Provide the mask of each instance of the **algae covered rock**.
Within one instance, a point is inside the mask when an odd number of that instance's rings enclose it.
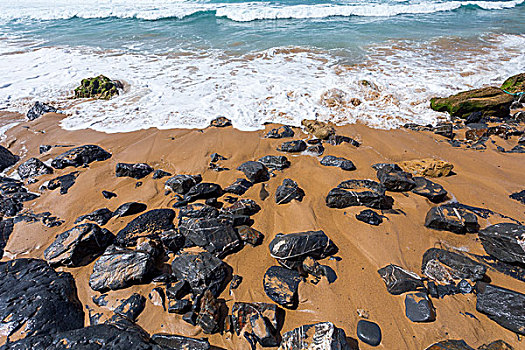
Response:
[[[112,80],[107,77],[103,75],[98,75],[100,76],[89,78],[83,79],[80,86],[74,89],[75,94],[74,97],[77,98],[88,98],[103,99],[107,100],[119,94],[119,89],[122,89],[122,83],[116,80]]]
[[[511,77],[504,81],[504,82],[500,88],[508,92],[513,93],[524,92],[525,90],[525,73],[521,73]]]
[[[484,116],[488,116],[505,117],[509,115],[510,110],[510,106],[513,101],[513,96],[504,92],[500,88],[494,87],[486,87],[478,89],[466,91],[444,98],[432,98],[430,102],[431,108],[436,111],[443,112],[448,112],[450,115],[462,118],[467,118],[472,112],[482,112]],[[507,83],[508,87],[513,87],[512,83]]]

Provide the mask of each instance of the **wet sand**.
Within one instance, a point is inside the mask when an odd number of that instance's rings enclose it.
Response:
[[[442,159],[454,165],[454,175],[431,180],[442,185],[460,203],[486,208],[521,221],[525,220],[525,206],[509,198],[509,194],[523,189],[524,155],[497,152],[494,145],[487,141],[487,151],[478,151],[454,148],[442,137],[431,133],[400,129],[387,131],[373,129],[359,124],[337,127],[337,134],[351,137],[363,143],[358,149],[346,143],[336,146],[326,145],[324,155],[342,156],[353,161],[358,170],[349,172],[319,165],[320,157],[285,154],[275,150],[284,140],[262,138],[274,125],[268,125],[262,131],[244,132],[229,127],[198,130],[164,130],[150,129],[129,133],[107,134],[90,130],[66,131],[59,127],[60,115],[48,114],[32,122],[24,122],[9,130],[1,143],[24,160],[34,156],[46,162],[68,149],[55,147],[43,155],[39,155],[39,145],[70,145],[97,144],[113,154],[109,160],[93,163],[87,168],[55,170],[55,174],[40,177],[37,183],[27,186],[35,193],[44,181],[76,170],[81,173],[66,195],[60,195],[58,190],[43,192],[40,198],[25,204],[24,208],[37,213],[48,211],[66,222],[60,227],[48,228],[39,223],[17,223],[5,249],[4,260],[23,257],[43,258],[43,252],[58,234],[73,227],[76,217],[104,207],[114,210],[121,204],[131,201],[145,202],[149,209],[170,208],[175,201],[172,195],[164,195],[164,179],[154,180],[150,175],[141,180],[143,186],[135,187],[137,179],[115,177],[115,164],[146,162],[154,168],[177,174],[202,174],[203,181],[217,183],[225,187],[244,175],[235,169],[244,162],[268,155],[286,155],[292,166],[270,179],[265,187],[271,195],[264,202],[259,199],[260,183],[241,197],[254,199],[263,209],[253,217],[254,227],[265,235],[263,244],[256,247],[246,246],[242,250],[223,259],[244,280],[230,296],[228,287],[221,295],[230,309],[234,302],[271,302],[262,289],[262,278],[268,267],[277,264],[269,254],[268,245],[276,234],[322,229],[339,247],[339,261],[327,259],[320,262],[333,268],[339,277],[331,285],[323,278],[319,284],[300,283],[298,310],[287,310],[281,334],[304,324],[328,321],[345,330],[348,337],[356,339],[357,309],[367,310],[370,320],[379,324],[383,333],[382,343],[376,349],[424,349],[434,342],[446,339],[463,339],[473,348],[500,338],[518,349],[524,346],[515,335],[476,311],[474,294],[458,295],[432,300],[436,309],[437,321],[426,324],[413,323],[405,317],[404,296],[390,296],[377,272],[383,266],[393,263],[420,274],[423,252],[432,247],[458,248],[476,254],[484,253],[476,234],[461,235],[424,228],[425,215],[435,204],[413,193],[389,193],[394,199],[395,213],[383,213],[388,218],[378,227],[357,221],[354,215],[367,208],[330,209],[325,204],[326,193],[342,181],[352,179],[376,179],[372,164],[426,158]],[[161,332],[209,338],[211,345],[227,349],[250,349],[245,340],[229,334],[207,336],[181,319],[180,315],[170,314],[148,300],[145,311],[138,317],[138,324],[151,334]],[[90,298],[100,295],[89,288],[88,281],[94,263],[80,268],[62,268],[75,276],[80,302],[98,312],[110,312],[96,306]],[[302,202],[277,205],[274,199],[275,191],[285,177],[296,181],[306,194]],[[523,283],[490,269],[487,274],[494,284],[522,292],[525,288]],[[109,292],[109,299],[126,298],[136,291],[146,297],[156,285],[152,283]],[[208,169],[210,155],[215,152],[229,159],[219,164],[231,170],[218,172]],[[115,234],[136,216],[112,219],[104,227]],[[517,141],[492,137],[498,144],[510,149]],[[101,194],[102,189],[114,192],[119,196],[108,201]],[[498,222],[496,216],[481,222],[481,227]],[[312,137],[296,129],[295,139]],[[359,342],[359,349],[372,349],[369,345]],[[90,322],[86,311],[86,326]]]

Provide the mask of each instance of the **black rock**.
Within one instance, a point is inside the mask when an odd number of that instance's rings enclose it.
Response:
[[[212,183],[203,183],[201,182],[192,187],[185,195],[184,200],[189,203],[199,199],[217,198],[223,195],[223,191],[220,185]]]
[[[430,300],[426,294],[421,292],[417,293],[413,293],[406,295],[405,300],[405,313],[407,318],[414,322],[431,322],[435,321],[435,310]]]
[[[19,157],[12,154],[9,150],[2,146],[0,146],[0,172],[4,171],[5,169],[14,165],[19,159]]]
[[[525,153],[525,145],[521,144],[518,144],[511,149],[505,152],[508,153],[517,153],[521,154]],[[504,152],[506,151],[504,150],[503,150]]]
[[[143,203],[135,202],[129,202],[121,205],[117,208],[113,214],[114,217],[121,217],[138,214],[139,213],[147,209],[147,205]]]
[[[236,170],[242,171],[250,182],[255,183],[267,181],[270,178],[268,170],[264,164],[260,162],[252,161],[248,161],[239,166]]]
[[[284,125],[278,128],[275,128],[269,131],[265,136],[265,138],[285,138],[292,137],[294,136],[294,132],[291,127]]]
[[[484,277],[487,267],[461,254],[437,248],[432,248],[424,252],[422,266],[422,273],[432,279],[444,283],[448,283],[454,280],[467,279],[474,282],[480,280]]]
[[[396,265],[390,264],[378,270],[378,272],[385,284],[389,293],[395,295],[403,294],[403,293],[411,291],[420,291],[425,289],[423,282],[420,277],[416,274],[412,272],[406,270]]]
[[[57,109],[54,107],[47,104],[36,101],[35,103],[27,113],[26,117],[27,116],[28,120],[32,121],[40,117],[44,114],[49,113],[56,113]]]
[[[2,258],[4,253],[4,249],[9,239],[9,238],[13,231],[14,220],[12,219],[3,219],[1,220],[0,221],[0,259]]]
[[[148,165],[149,164],[141,163],[132,164],[124,163],[117,163],[116,168],[116,177],[130,177],[136,179],[141,179],[153,172],[153,168]]]
[[[253,186],[253,183],[247,180],[242,178],[238,178],[236,181],[224,189],[224,192],[228,193],[232,193],[240,196],[244,194],[249,188]]]
[[[455,295],[461,293],[461,291],[458,286],[454,283],[453,282],[448,284],[443,285],[441,284],[437,284],[434,282],[430,281],[427,285],[428,292],[431,297],[436,298],[442,298],[449,295]],[[466,280],[461,280],[464,281]]]
[[[166,289],[166,292],[168,299],[179,300],[183,298],[185,296],[190,293],[191,290],[189,285],[187,281],[186,280],[182,280],[176,282],[171,286]]]
[[[66,167],[71,166],[76,167],[85,166],[92,162],[97,161],[103,161],[109,159],[112,155],[100,147],[96,145],[85,145],[77,147],[65,152],[58,156],[52,161],[51,166],[56,169],[62,169]]]
[[[236,289],[239,287],[243,280],[243,277],[239,275],[232,275],[232,279],[230,283],[230,290],[235,289]]]
[[[133,293],[130,297],[122,301],[113,311],[116,314],[123,316],[132,321],[135,321],[145,308],[146,301],[145,297],[137,293]]]
[[[246,216],[250,216],[255,214],[259,212],[261,208],[254,200],[250,199],[240,199],[230,206],[221,210],[222,213],[229,215],[238,216],[242,215]]]
[[[152,178],[155,179],[160,179],[164,177],[171,176],[172,176],[172,174],[163,170],[159,169],[158,169],[154,171]]]
[[[361,144],[357,141],[351,138],[346,136],[332,134],[324,141],[330,144],[336,146],[341,144],[344,143],[349,143],[353,146],[358,148]]]
[[[258,161],[266,166],[267,168],[277,170],[283,170],[289,167],[291,163],[289,161],[285,156],[278,156],[268,155],[259,159]]]
[[[48,174],[53,174],[53,169],[45,164],[37,158],[30,158],[19,166],[17,170],[18,174],[22,179],[33,178],[41,175]]]
[[[125,288],[131,285],[144,282],[152,270],[154,262],[154,256],[149,252],[141,250],[132,250],[121,248],[114,246],[109,246],[102,256],[95,262],[92,273],[89,280],[89,285],[93,290],[102,292],[110,289],[115,290]]]
[[[396,170],[396,168],[387,166],[380,168],[377,172],[377,176],[382,185],[389,191],[393,191],[400,192],[409,191],[416,187],[416,184],[411,174],[403,171]]]
[[[166,181],[165,186],[166,190],[172,191],[172,192],[183,195],[187,193],[191,188],[202,181],[201,175],[177,175],[170,178]]]
[[[424,350],[476,350],[471,347],[463,340],[445,340],[433,344],[431,345],[427,348]]]
[[[356,168],[352,161],[346,159],[341,157],[337,157],[328,155],[323,157],[320,163],[325,166],[332,166],[341,168],[342,170],[351,171],[356,169]]]
[[[214,153],[210,155],[210,161],[211,163],[215,163],[221,160],[227,160],[227,158],[217,153]]]
[[[473,292],[474,288],[467,280],[464,279],[460,281],[457,286],[460,293],[465,294],[469,294]]]
[[[293,309],[297,307],[298,303],[298,297],[297,292],[299,284],[302,279],[299,272],[278,266],[271,266],[266,272],[264,276],[263,283],[264,291],[271,300],[284,307]]]
[[[316,323],[318,324],[304,325],[283,334],[281,345],[281,349],[310,349],[351,350],[351,348],[347,341],[347,338],[344,330],[337,327],[331,322]]]
[[[208,205],[199,203],[195,203],[181,208],[179,212],[179,225],[183,223],[185,219],[198,218],[208,219],[215,218],[219,218],[219,211],[218,209]]]
[[[224,117],[217,117],[210,122],[210,126],[213,127],[218,127],[220,128],[230,126],[232,125],[231,121],[228,118]]]
[[[282,185],[278,186],[275,195],[275,200],[277,204],[285,204],[290,202],[293,200],[302,201],[305,194],[303,190],[300,188],[296,182],[290,179],[284,179]]]
[[[47,152],[52,149],[53,146],[49,145],[40,145],[39,148],[39,153],[42,154]]]
[[[102,208],[94,211],[88,214],[84,215],[81,216],[76,219],[74,223],[77,224],[85,220],[93,221],[99,225],[105,225],[114,214],[107,208]]]
[[[60,194],[62,195],[67,194],[69,189],[74,185],[79,174],[79,172],[73,172],[65,175],[59,176],[53,179],[48,182],[47,187],[49,190],[53,190],[57,188],[60,188]]]
[[[478,123],[482,118],[482,113],[481,111],[477,111],[472,113],[466,118],[465,123],[465,124]]]
[[[381,342],[382,336],[380,327],[375,323],[370,321],[364,320],[360,320],[357,325],[357,335],[360,340],[369,345],[374,346],[378,346]]]
[[[436,127],[433,128],[434,133],[448,138],[451,139],[454,137],[453,128],[453,124],[451,123],[445,122],[443,123],[438,123]]]
[[[356,215],[356,219],[363,222],[367,223],[371,225],[376,225],[374,226],[380,225],[383,221],[382,216],[378,214],[374,211],[369,209],[366,209],[357,214]]]
[[[186,252],[176,256],[172,263],[172,274],[179,280],[186,280],[195,295],[202,295],[207,288],[216,296],[219,296],[225,286],[225,282],[227,275],[227,266],[219,259],[207,252],[202,252],[196,253]]]
[[[110,199],[114,197],[118,197],[117,196],[115,193],[108,191],[103,190],[102,193],[102,195],[105,197],[103,198]]]
[[[464,208],[458,206],[445,204],[440,206],[431,208],[427,214],[425,220],[425,226],[432,229],[449,231],[454,233],[461,234],[477,232],[479,228],[477,217],[470,211]]]
[[[220,301],[216,299],[216,298],[210,290],[206,290],[202,296],[200,301],[200,305],[198,315],[196,321],[201,328],[205,334],[211,334],[219,332],[222,319],[221,310],[223,306],[224,301]]]
[[[278,151],[294,153],[301,152],[307,149],[307,144],[302,140],[294,140],[296,141],[291,141],[285,142],[282,144],[277,149]]]
[[[522,190],[522,191],[514,193],[508,196],[510,197],[510,198],[522,203],[523,204],[525,204],[525,190]]]
[[[170,230],[174,228],[173,221],[175,217],[175,212],[171,209],[155,209],[146,212],[137,217],[130,222],[121,230],[117,234],[116,239],[116,243],[122,246],[131,246],[135,245],[138,239],[142,237],[158,237],[162,232]]]
[[[429,180],[423,177],[413,177],[414,182],[416,183],[416,187],[412,189],[412,192],[418,195],[428,198],[431,202],[435,203],[439,203],[445,200],[447,196],[448,192],[440,185]]]
[[[503,327],[512,331],[518,334],[525,335],[525,294],[489,284],[482,283],[478,283],[477,290],[477,295],[476,310],[486,315],[491,319]]]
[[[78,299],[74,280],[70,273],[64,272],[57,272],[48,265],[45,261],[36,259],[15,259],[7,262],[0,262],[0,306],[0,325],[3,330],[3,335],[9,337],[13,334],[22,331],[21,336],[28,337],[39,335],[45,335],[80,328],[84,326],[84,314],[82,305]]]
[[[348,180],[339,184],[337,187],[330,190],[326,198],[326,205],[331,208],[344,208],[352,206],[365,206],[378,209],[391,209],[393,204],[393,199],[385,195],[385,190],[384,186],[374,181],[368,180]]]
[[[82,266],[90,263],[98,256],[113,242],[114,238],[113,234],[107,230],[99,227],[95,224],[87,223],[75,227],[58,235],[54,242],[45,250],[44,255],[45,259],[52,265],[74,267]]]
[[[377,164],[373,164],[371,167],[377,171],[383,170],[383,169],[387,171],[403,171],[397,164],[393,163],[375,163]]]
[[[184,314],[191,310],[191,306],[192,306],[190,301],[186,299],[179,300],[177,299],[172,299],[168,300],[168,313]]]
[[[307,147],[306,151],[305,152],[311,155],[316,156],[321,156],[324,152],[325,149],[323,145],[319,143],[319,144],[314,145]]]
[[[525,252],[524,248],[525,226],[513,223],[501,223],[499,224],[492,225],[480,231],[478,235],[486,252],[493,257],[507,263],[518,263],[525,264]]]
[[[251,338],[255,339],[262,347],[275,347],[279,345],[280,341],[280,337],[279,333],[284,319],[284,310],[278,307],[274,304],[264,303],[253,303],[235,302],[232,308],[232,324],[234,332],[238,335],[249,334]]]
[[[199,350],[210,350],[210,345],[207,339],[200,339],[190,338],[178,335],[164,334],[154,334],[151,338],[153,342],[167,349],[176,349]]]

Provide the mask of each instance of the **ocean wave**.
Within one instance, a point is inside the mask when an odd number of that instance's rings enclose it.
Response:
[[[237,22],[247,22],[259,20],[292,19],[316,19],[332,17],[388,17],[406,14],[427,14],[440,12],[453,11],[463,7],[475,7],[485,10],[498,10],[516,7],[524,4],[525,0],[488,1],[415,1],[401,2],[393,0],[382,2],[372,2],[364,4],[360,1],[323,4],[309,4],[285,5],[268,2],[218,3],[177,0],[149,0],[132,3],[122,0],[99,0],[96,5],[86,5],[86,1],[74,0],[69,1],[56,0],[49,6],[49,1],[37,0],[3,0],[0,4],[0,21],[23,20],[27,19],[36,20],[52,20],[78,18],[92,19],[97,18],[132,18],[146,20],[158,20],[171,18],[182,19],[201,13],[208,13]]]

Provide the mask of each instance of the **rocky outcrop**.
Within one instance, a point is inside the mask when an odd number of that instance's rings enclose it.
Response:
[[[103,75],[98,75],[100,76],[89,78],[83,79],[80,85],[74,91],[74,98],[84,98],[103,99],[108,100],[114,96],[119,95],[119,90],[123,89],[122,83],[116,80],[112,80],[107,77]]]
[[[351,348],[347,341],[346,335],[343,329],[338,328],[332,322],[324,322],[310,325],[304,325],[284,334],[283,335],[281,344],[278,350],[314,349],[346,350],[350,350]]]
[[[263,279],[263,283],[264,291],[271,300],[284,307],[293,309],[297,307],[298,301],[298,297],[297,293],[299,284],[303,279],[297,271],[278,266],[271,266],[266,272]]]
[[[148,165],[149,164],[141,163],[132,164],[124,163],[117,163],[116,168],[116,177],[130,177],[136,179],[141,179],[153,172],[153,168]]]
[[[479,227],[477,216],[470,211],[452,204],[453,205],[443,205],[431,208],[427,214],[425,220],[425,226],[432,229],[449,231],[454,233],[461,234],[477,232]]]
[[[437,248],[432,248],[424,252],[422,266],[422,273],[432,279],[444,283],[449,283],[455,280],[468,279],[474,282],[483,279],[486,271],[487,267],[461,254]]]
[[[353,162],[342,157],[338,157],[327,155],[329,156],[325,156],[320,160],[321,165],[327,166],[338,167],[342,169],[342,170],[349,171],[355,170],[356,168]]]
[[[412,272],[406,270],[396,265],[390,264],[378,270],[379,274],[383,280],[387,288],[387,290],[390,294],[397,295],[412,291],[421,291],[425,289],[422,279],[416,274]]]
[[[480,231],[478,235],[486,252],[493,257],[504,262],[511,263],[518,263],[525,264],[525,245],[524,241],[525,237],[525,226],[513,223],[501,223],[499,224],[492,225]]]
[[[96,145],[85,145],[77,147],[65,152],[58,156],[51,162],[51,166],[56,169],[62,169],[71,166],[76,167],[85,166],[95,161],[103,161],[109,159],[111,156],[111,154],[100,147]]]
[[[393,204],[393,199],[385,195],[386,190],[383,185],[371,180],[348,180],[339,184],[337,187],[330,190],[326,198],[326,205],[331,208],[344,208],[352,206],[365,206],[378,209],[391,209]]]
[[[403,170],[412,174],[413,175],[418,175],[428,177],[440,177],[449,175],[454,167],[453,164],[440,160],[429,158],[424,159],[414,160],[400,162],[398,164]]]
[[[130,222],[121,230],[117,234],[116,239],[116,243],[122,246],[134,246],[139,238],[148,237],[158,237],[160,233],[170,230],[174,228],[173,221],[175,217],[175,212],[171,209],[155,209],[146,212],[137,217]]]
[[[285,204],[290,202],[293,200],[302,201],[305,194],[303,190],[300,188],[296,182],[290,179],[284,179],[282,185],[278,186],[275,193],[275,200],[277,204]]]
[[[53,174],[53,169],[45,164],[37,158],[31,158],[26,161],[18,166],[17,172],[21,179],[25,179],[32,178],[47,174]]]
[[[13,154],[6,148],[2,146],[0,146],[0,172],[4,171],[5,169],[14,165],[19,159],[19,157]]]

